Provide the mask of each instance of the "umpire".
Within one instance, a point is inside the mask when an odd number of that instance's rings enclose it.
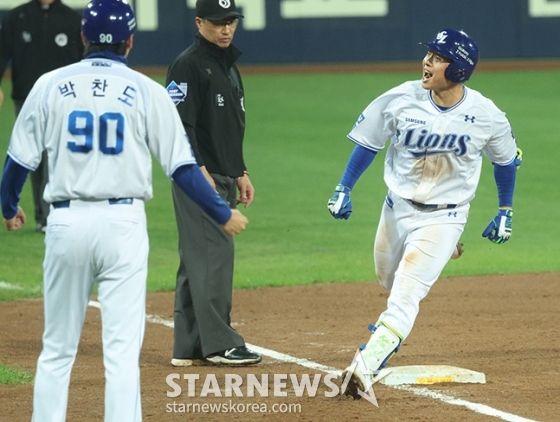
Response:
[[[176,106],[188,135],[198,164],[210,183],[232,209],[240,202],[249,207],[255,194],[243,157],[243,142],[245,127],[244,93],[242,81],[235,63],[242,53],[231,44],[240,17],[234,0],[197,0],[195,24],[199,30],[192,45],[180,54],[168,69],[166,87]],[[220,365],[246,365],[261,362],[261,356],[246,348],[244,338],[231,327],[230,315],[232,304],[234,257],[234,245],[232,237],[225,234],[221,228],[173,183],[174,208],[178,227],[180,263],[177,274],[174,313],[174,342],[172,366],[188,366],[201,359]]]
[[[9,62],[11,61],[12,79],[12,96],[17,116],[34,84],[41,75],[55,69],[80,61],[83,54],[83,45],[80,34],[81,30],[81,17],[79,13],[58,0],[32,0],[9,11],[3,17],[0,32],[0,81]],[[47,155],[45,151],[39,167],[30,175],[32,186],[37,232],[45,232],[50,205],[43,200],[43,193],[48,180]],[[0,108],[3,102],[4,95],[0,87]]]

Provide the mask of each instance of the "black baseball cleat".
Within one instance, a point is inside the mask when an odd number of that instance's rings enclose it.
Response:
[[[262,359],[261,355],[251,351],[245,346],[241,346],[239,347],[231,348],[206,357],[206,360],[212,363],[220,365],[248,365],[260,363]]]

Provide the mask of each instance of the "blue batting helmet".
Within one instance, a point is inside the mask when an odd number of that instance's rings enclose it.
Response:
[[[84,10],[82,18],[82,31],[84,35],[91,43],[98,44],[119,44],[127,40],[133,33],[136,27],[136,19],[132,8],[126,0],[91,0]]]
[[[479,56],[479,51],[476,42],[468,35],[462,31],[454,29],[444,29],[438,33],[435,39],[432,42],[420,43],[451,61],[445,72],[446,79],[454,83],[459,83],[467,81],[472,74],[477,64]]]

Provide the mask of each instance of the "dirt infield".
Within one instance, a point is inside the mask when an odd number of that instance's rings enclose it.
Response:
[[[560,327],[558,323],[560,296],[560,274],[537,274],[484,277],[447,278],[439,280],[423,303],[413,332],[392,360],[389,366],[446,364],[480,371],[486,374],[487,384],[438,384],[413,390],[402,390],[383,385],[374,387],[379,409],[364,400],[356,401],[344,396],[325,397],[329,389],[322,381],[315,397],[296,395],[289,377],[286,386],[287,397],[273,397],[272,379],[277,374],[322,374],[326,373],[266,356],[258,366],[238,368],[199,366],[178,369],[171,367],[172,328],[161,323],[172,320],[173,293],[156,293],[148,295],[148,314],[159,317],[159,322],[148,322],[141,360],[143,412],[145,421],[170,422],[190,419],[206,421],[286,421],[290,420],[317,421],[480,421],[497,420],[480,412],[490,409],[510,421],[557,421],[560,413]],[[357,346],[368,339],[367,325],[384,309],[387,293],[374,282],[346,284],[320,284],[296,287],[238,290],[234,292],[233,322],[249,343],[297,358],[304,359],[333,368],[342,369],[349,364]],[[104,388],[100,333],[100,314],[98,308],[89,308],[72,379],[68,417],[69,421],[102,421]],[[0,303],[0,361],[33,372],[41,346],[42,300],[26,300]],[[0,421],[30,421],[33,386],[5,386],[0,386]],[[225,374],[239,374],[244,381],[252,373],[262,382],[261,374],[269,374],[269,398],[256,393],[254,397],[226,397]],[[171,373],[200,375],[195,397],[188,397],[186,381],[176,381],[184,389],[177,398],[167,397],[166,392],[174,390],[166,384],[166,377]],[[204,413],[201,406],[196,413],[170,412],[192,403],[219,405],[229,413]],[[199,397],[207,374],[215,374],[223,397],[211,393],[205,398]],[[422,392],[438,392],[449,398],[463,400],[463,406],[418,394]],[[260,410],[267,406],[267,414],[246,410],[254,404]],[[274,404],[277,410],[286,410],[291,406],[293,413],[272,413]]]

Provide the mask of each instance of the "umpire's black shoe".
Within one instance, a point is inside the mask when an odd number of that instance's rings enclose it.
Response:
[[[220,365],[248,365],[260,363],[262,359],[262,356],[250,350],[245,346],[231,348],[206,357],[206,360],[212,363]]]

